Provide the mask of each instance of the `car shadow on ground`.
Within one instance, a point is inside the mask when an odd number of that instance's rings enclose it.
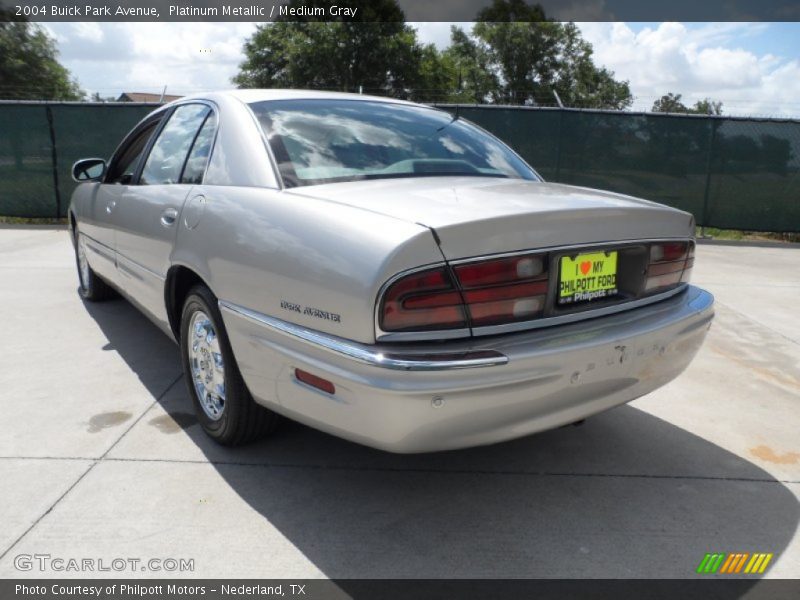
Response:
[[[196,445],[233,490],[276,528],[324,574],[332,578],[501,578],[556,577],[638,578],[692,577],[706,552],[773,552],[777,558],[793,538],[800,518],[800,506],[791,491],[759,467],[699,437],[629,405],[591,418],[581,427],[572,426],[488,447],[424,455],[393,455],[350,443],[286,420],[272,437],[243,448],[223,449],[207,438],[192,415],[190,400],[181,380],[168,395],[145,367],[155,359],[180,365],[176,346],[127,302],[117,299],[109,304],[84,304],[109,341],[107,348],[117,351],[181,430],[182,442]]]

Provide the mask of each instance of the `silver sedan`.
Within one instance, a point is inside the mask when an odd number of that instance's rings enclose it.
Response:
[[[653,391],[683,372],[700,347],[713,318],[713,296],[689,283],[694,257],[694,219],[684,212],[628,196],[546,182],[505,144],[458,116],[416,104],[359,95],[275,90],[242,90],[184,98],[153,111],[123,141],[109,161],[88,158],[75,164],[72,175],[80,182],[68,210],[82,297],[91,302],[121,293],[179,343],[188,390],[203,428],[216,441],[230,445],[247,442],[271,430],[280,414],[346,439],[394,452],[435,451],[493,443],[575,422]]]

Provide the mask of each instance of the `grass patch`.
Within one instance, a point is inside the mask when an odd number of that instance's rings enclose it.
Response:
[[[747,231],[706,227],[705,232],[706,237],[710,237],[714,239],[740,241],[774,241],[788,243],[800,243],[800,233],[779,233],[769,232]],[[701,236],[701,228],[697,226],[696,231],[697,238]]]

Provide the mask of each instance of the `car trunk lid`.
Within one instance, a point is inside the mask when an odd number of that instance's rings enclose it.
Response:
[[[434,230],[445,258],[452,260],[512,251],[631,240],[689,237],[693,234],[694,221],[688,213],[630,196],[559,184],[510,179],[463,177],[391,179],[322,185],[292,190],[288,193],[307,195],[368,210],[426,226]]]

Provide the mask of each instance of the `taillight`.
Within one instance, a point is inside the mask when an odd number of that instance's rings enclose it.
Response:
[[[454,270],[463,291],[464,300],[469,313],[471,323],[474,327],[500,324],[531,319],[541,316],[545,303],[548,285],[548,276],[545,256],[539,255],[524,255],[455,266]]]
[[[650,294],[665,291],[678,285],[689,281],[694,260],[694,242],[669,242],[650,245],[650,255],[644,289],[646,294]]]
[[[549,288],[549,255],[545,253],[532,253],[432,268],[402,276],[389,285],[382,296],[378,314],[380,329],[385,332],[405,332],[475,328],[535,320],[543,317]],[[694,259],[695,246],[693,241],[649,243],[647,269],[642,283],[641,260],[642,244],[620,245],[619,254],[623,269],[619,272],[620,302],[669,291],[690,280]],[[563,308],[556,307],[551,309],[555,314]]]
[[[541,316],[544,307],[548,287],[546,257],[539,255],[523,255],[514,257],[457,265],[453,270],[460,286],[455,285],[448,269],[443,267],[410,274],[391,284],[384,294],[380,310],[382,331],[401,331],[463,328],[470,324],[475,327],[528,320]]]
[[[440,329],[453,329],[467,326],[461,296],[454,284],[446,266],[407,275],[390,285],[383,296],[381,311],[381,328],[385,331],[398,331]]]

